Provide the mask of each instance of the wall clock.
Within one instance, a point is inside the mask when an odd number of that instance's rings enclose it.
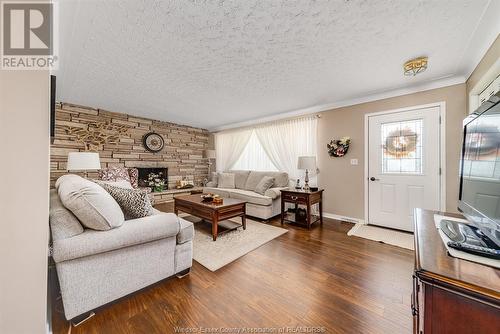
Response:
[[[143,138],[143,144],[146,149],[151,152],[156,153],[162,150],[164,146],[164,140],[161,135],[158,134],[154,132],[150,132],[146,134],[145,134]]]

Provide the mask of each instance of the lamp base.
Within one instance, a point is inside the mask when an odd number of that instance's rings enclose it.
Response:
[[[310,190],[309,183],[308,185],[309,179],[308,174],[308,170],[306,169],[305,177],[305,181],[304,179],[305,183],[303,189],[303,190],[308,191]]]

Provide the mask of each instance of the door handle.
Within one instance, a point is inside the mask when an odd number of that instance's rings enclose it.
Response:
[[[370,181],[379,181],[380,179],[374,177],[370,177]]]

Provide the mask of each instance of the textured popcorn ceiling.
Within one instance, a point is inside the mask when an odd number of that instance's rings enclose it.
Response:
[[[489,0],[452,1],[384,0],[316,1],[310,0],[288,1],[267,0],[209,1],[125,1],[65,0],[60,2],[60,68],[57,72],[59,100],[168,121],[213,129],[223,125],[259,118],[304,108],[358,98],[371,94],[417,85],[444,78],[464,75],[469,62],[467,50]],[[408,58],[428,55],[430,62],[428,71],[416,77],[403,77],[402,65]]]

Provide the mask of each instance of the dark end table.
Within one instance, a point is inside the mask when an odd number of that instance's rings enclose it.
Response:
[[[321,225],[323,224],[322,203],[322,196],[324,189],[319,189],[316,191],[308,191],[297,189],[290,188],[281,190],[281,222],[282,226],[286,222],[301,224],[296,217],[298,205],[305,205],[306,209],[306,217],[305,222],[308,229],[310,229],[312,224],[319,221]],[[293,203],[295,206],[295,214],[289,213],[285,210],[285,203]],[[311,212],[311,207],[316,204],[319,204],[319,216],[313,216]]]

